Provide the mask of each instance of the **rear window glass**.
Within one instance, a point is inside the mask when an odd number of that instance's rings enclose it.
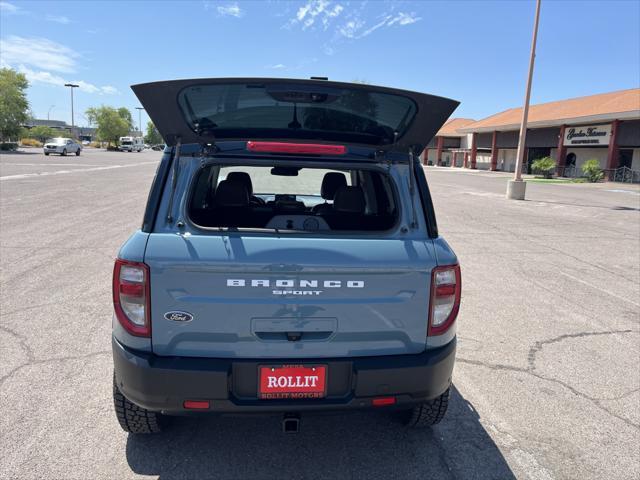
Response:
[[[179,94],[178,101],[187,122],[193,130],[228,137],[241,137],[280,136],[284,138],[315,138],[329,140],[347,139],[353,142],[373,144],[390,144],[405,133],[417,110],[414,101],[404,96],[358,89],[327,87],[316,85],[286,84],[218,84],[187,87]]]
[[[192,222],[204,228],[218,228],[265,229],[282,231],[315,232],[325,233],[351,231],[381,231],[390,229],[395,225],[398,217],[397,206],[390,178],[386,174],[373,170],[337,170],[291,166],[258,167],[250,166],[211,166],[201,169],[193,185],[188,213]]]

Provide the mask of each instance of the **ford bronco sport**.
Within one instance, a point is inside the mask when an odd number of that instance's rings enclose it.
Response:
[[[321,80],[255,79],[197,79],[140,84],[132,87],[167,144],[151,187],[142,225],[123,245],[115,262],[113,281],[113,393],[117,418],[124,431],[135,433],[159,432],[167,415],[261,413],[283,415],[283,430],[295,433],[302,412],[377,408],[395,411],[410,426],[427,426],[441,421],[447,408],[456,346],[455,323],[460,303],[461,277],[456,255],[439,235],[429,190],[418,156],[459,103],[449,99],[402,90]]]

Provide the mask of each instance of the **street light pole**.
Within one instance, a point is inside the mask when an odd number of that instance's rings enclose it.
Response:
[[[71,95],[71,120],[72,124],[71,127],[72,135],[74,135],[75,126],[74,121],[74,108],[73,93],[73,89],[79,87],[79,85],[70,83],[67,83],[63,86],[68,87],[70,87]]]
[[[134,107],[138,110],[139,114],[139,130],[142,136],[144,136],[143,134],[141,120],[141,113],[144,108],[142,107]]]
[[[55,105],[51,105],[48,110],[47,115],[47,119],[49,122],[50,118],[50,114],[51,110],[55,107]]]
[[[506,195],[508,199],[525,200],[526,184],[522,179],[522,169],[526,147],[526,135],[531,88],[534,65],[539,19],[541,0],[537,0],[530,57],[527,83],[526,86],[525,98],[522,115],[517,152],[517,157],[514,175],[514,180],[509,181]]]

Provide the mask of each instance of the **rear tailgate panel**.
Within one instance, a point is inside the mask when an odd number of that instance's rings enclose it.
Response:
[[[149,237],[145,259],[151,270],[152,343],[154,352],[159,355],[254,358],[368,356],[419,353],[425,350],[431,268],[436,264],[431,240],[394,239],[282,237],[238,234],[188,235],[153,233]],[[193,320],[185,322],[167,320],[163,315],[173,311],[183,311],[193,315]],[[286,333],[292,328],[303,335],[296,341],[287,340]],[[259,284],[252,286],[252,280],[260,280]]]

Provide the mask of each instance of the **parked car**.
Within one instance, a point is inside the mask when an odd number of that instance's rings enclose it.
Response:
[[[113,272],[113,397],[117,419],[125,431],[138,434],[160,432],[168,415],[199,414],[281,414],[283,431],[297,433],[302,412],[377,409],[392,411],[411,427],[437,424],[447,411],[456,347],[456,321],[461,299],[461,271],[455,254],[438,232],[434,209],[419,154],[457,106],[456,101],[420,93],[368,85],[312,80],[264,79],[195,79],[142,84],[131,87],[167,143],[148,197],[142,225],[119,250]]]
[[[121,151],[138,152],[142,151],[144,148],[144,143],[142,137],[132,137],[129,136],[125,137],[120,137],[118,149]]]
[[[47,156],[52,153],[59,154],[63,156],[73,153],[77,156],[81,155],[82,146],[73,139],[60,137],[47,140],[43,147],[44,154]]]
[[[156,144],[150,147],[154,151],[163,151],[165,148],[165,144]]]

